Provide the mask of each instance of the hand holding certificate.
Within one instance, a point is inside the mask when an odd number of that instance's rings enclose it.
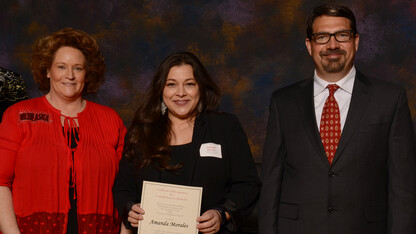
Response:
[[[200,214],[201,201],[202,197],[202,187],[185,186],[170,184],[145,181],[144,180],[143,185],[141,201],[141,206],[145,211],[144,220],[139,221],[138,233],[141,234],[192,234],[197,234],[196,219]]]

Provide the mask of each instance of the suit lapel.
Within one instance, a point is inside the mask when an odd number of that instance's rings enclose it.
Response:
[[[299,84],[300,88],[297,93],[297,98],[301,115],[304,125],[306,134],[307,134],[314,148],[325,165],[330,166],[324,150],[323,146],[317,125],[315,111],[314,103],[313,86],[313,78],[310,78]]]
[[[341,155],[346,146],[351,138],[353,134],[357,129],[368,104],[370,96],[369,93],[369,86],[371,83],[366,77],[357,70],[356,78],[354,82],[354,86],[350,106],[348,112],[346,121],[343,129],[338,147],[334,157],[333,164],[334,165]]]
[[[196,168],[198,159],[200,156],[199,150],[205,135],[207,131],[207,124],[203,115],[200,115],[195,121],[194,129],[193,131],[192,144],[191,154],[196,156],[191,158],[189,161],[190,168],[192,168],[192,172],[189,174],[188,181],[188,185],[192,185]]]

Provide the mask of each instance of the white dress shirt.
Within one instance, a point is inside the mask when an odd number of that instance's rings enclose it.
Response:
[[[356,71],[355,67],[353,66],[350,72],[344,77],[335,83],[330,83],[324,80],[318,76],[315,69],[314,76],[314,99],[316,119],[317,123],[318,129],[320,129],[320,122],[323,109],[326,100],[329,95],[329,91],[326,87],[330,84],[337,84],[340,88],[335,92],[334,96],[337,102],[340,109],[341,131],[342,132],[347,116],[350,104],[355,79]]]

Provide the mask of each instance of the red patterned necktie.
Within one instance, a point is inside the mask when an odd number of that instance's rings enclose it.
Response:
[[[332,164],[333,159],[336,151],[341,134],[341,127],[339,109],[338,104],[334,96],[335,91],[340,87],[335,84],[331,84],[326,87],[329,89],[329,95],[325,102],[324,107],[322,113],[320,125],[320,134],[322,141],[329,163]]]

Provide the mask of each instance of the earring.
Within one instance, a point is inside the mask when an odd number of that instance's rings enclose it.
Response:
[[[199,113],[202,112],[203,107],[201,102],[199,102],[197,108],[197,109]]]
[[[167,108],[167,107],[163,100],[162,99],[161,106],[161,112],[163,116],[166,112]]]

